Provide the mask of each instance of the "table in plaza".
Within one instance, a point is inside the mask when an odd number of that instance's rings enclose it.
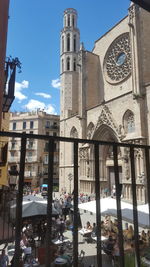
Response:
[[[83,237],[87,237],[91,236],[92,230],[87,230],[89,229],[82,228],[82,229],[78,231]]]
[[[101,241],[105,241],[108,240],[108,237],[104,236],[101,236]],[[92,236],[92,239],[96,241],[97,241],[97,236]]]
[[[66,238],[67,239],[59,240],[60,239],[56,240],[52,240],[52,242],[56,245],[60,245],[67,242],[70,242],[70,239]]]

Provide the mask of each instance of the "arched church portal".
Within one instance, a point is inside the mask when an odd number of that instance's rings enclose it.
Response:
[[[104,145],[99,147],[99,160],[100,172],[101,190],[101,194],[107,196],[112,194],[114,188],[114,192],[115,190],[115,179],[114,168],[113,151],[113,147],[111,146]],[[93,139],[96,140],[104,141],[117,142],[119,141],[116,134],[113,129],[106,125],[101,125],[96,131],[93,136]],[[122,183],[122,167],[121,154],[121,150],[119,147],[118,152],[118,159],[119,171],[119,175],[120,183]],[[91,153],[93,154],[94,150],[92,148]],[[92,155],[91,154],[92,158],[94,158],[94,155]]]

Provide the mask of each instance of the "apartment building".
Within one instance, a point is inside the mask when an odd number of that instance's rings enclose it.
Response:
[[[48,114],[45,112],[36,110],[38,111],[26,112],[16,112],[10,114],[10,125],[9,130],[12,132],[24,132],[30,134],[48,135],[55,136],[59,135],[59,116],[57,115]],[[33,188],[47,182],[48,176],[48,142],[38,139],[31,139],[31,138],[27,140],[26,151],[25,176],[24,183],[29,186]],[[8,152],[8,160],[9,176],[10,186],[17,185],[20,157],[20,150],[21,144],[19,138],[11,138],[9,143]],[[59,186],[59,144],[55,142],[54,163],[54,170],[53,174],[54,182],[54,186],[57,187]]]

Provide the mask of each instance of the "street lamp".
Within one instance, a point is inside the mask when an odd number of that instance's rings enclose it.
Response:
[[[70,182],[70,195],[71,193],[71,181],[73,180],[73,176],[70,172],[68,175],[68,179]]]

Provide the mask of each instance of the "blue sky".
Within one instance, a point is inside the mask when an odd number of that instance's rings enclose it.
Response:
[[[62,23],[63,11],[67,8],[75,8],[78,13],[78,27],[80,30],[81,42],[83,42],[86,50],[91,51],[94,46],[94,41],[100,37],[127,14],[130,3],[130,0],[109,0],[105,1],[99,0],[34,0],[10,0],[8,34],[7,47],[7,56],[18,57],[22,64],[22,72],[17,74],[16,81],[15,94],[16,98],[11,108],[11,111],[26,111],[40,108],[49,113],[58,114],[60,113],[59,65],[60,31],[62,28]]]

